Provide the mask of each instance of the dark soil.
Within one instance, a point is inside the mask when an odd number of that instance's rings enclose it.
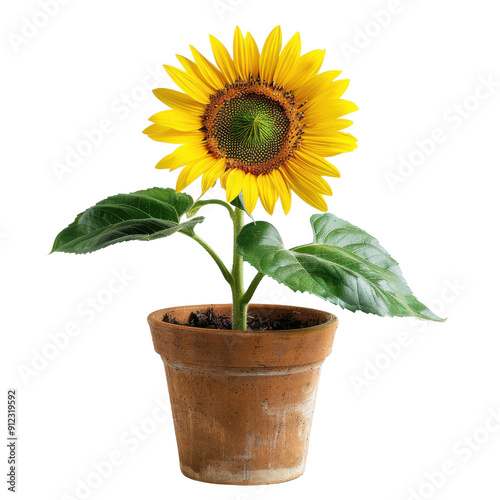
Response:
[[[257,313],[247,316],[247,329],[256,331],[275,330],[287,330],[304,328],[319,325],[319,320],[300,321],[291,315],[282,315],[274,319],[265,317]],[[193,327],[212,329],[228,330],[232,330],[232,320],[229,316],[215,314],[212,308],[205,311],[198,311],[195,313],[191,313],[187,323],[180,323],[166,314],[162,321],[167,323]]]

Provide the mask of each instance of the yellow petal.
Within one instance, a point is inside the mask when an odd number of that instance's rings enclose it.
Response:
[[[150,135],[154,135],[161,132],[162,131],[167,130],[166,128],[159,125],[153,124],[144,129],[143,132],[143,133],[149,136]]]
[[[307,168],[307,166],[298,162],[293,163],[290,161],[288,165],[290,171],[290,175],[296,178],[305,188],[320,194],[332,195],[332,189],[330,186],[321,175],[315,174],[312,170]]]
[[[187,187],[188,183],[187,180],[191,170],[191,165],[188,165],[182,170],[177,179],[176,186],[176,192],[178,193],[180,192]]]
[[[202,183],[202,190],[203,194],[209,189],[213,187],[219,177],[225,172],[226,166],[225,159],[217,159],[210,169],[203,174]]]
[[[225,83],[229,83],[231,84],[235,82],[237,78],[237,74],[235,66],[233,61],[231,58],[229,53],[224,45],[217,39],[210,34],[210,41],[216,62],[224,77]]]
[[[334,82],[333,81],[331,85],[325,93],[325,97],[332,99],[338,99],[344,94],[347,89],[349,85],[350,81],[349,79],[343,79]]]
[[[298,100],[307,100],[310,102],[327,91],[332,82],[342,71],[327,71],[313,77],[307,81],[294,92]]]
[[[309,190],[320,194],[331,195],[332,191],[329,185],[322,177],[307,170],[298,163],[290,160],[285,167],[282,167],[286,172],[290,178],[294,179],[295,183],[300,185]]]
[[[350,120],[344,119],[333,119],[328,121],[317,123],[313,125],[308,124],[304,136],[319,137],[331,136],[331,135],[340,130],[350,127],[354,123]]]
[[[243,184],[245,177],[245,172],[239,168],[234,168],[228,175],[226,181],[226,198],[228,202],[233,201],[241,192],[243,188]]]
[[[276,187],[273,180],[269,174],[262,174],[257,177],[257,184],[259,191],[259,196],[261,200],[262,204],[267,212],[271,215],[273,214],[276,202],[277,202],[278,194]]]
[[[175,151],[166,156],[161,160],[158,163],[155,167],[157,169],[169,169],[175,159]]]
[[[288,173],[283,167],[281,170],[281,172],[284,178],[290,186],[295,193],[304,201],[315,208],[321,211],[326,212],[328,208],[326,203],[321,195],[314,192],[306,189],[295,181]]]
[[[259,51],[258,46],[253,37],[250,33],[247,33],[245,40],[245,43],[247,59],[248,68],[252,76],[252,78],[256,79],[259,73],[260,55]]]
[[[301,43],[300,34],[297,32],[285,46],[279,58],[278,64],[274,75],[274,79],[278,85],[282,85],[280,82],[284,81],[288,73],[292,71],[299,58],[301,49]]]
[[[305,139],[306,144],[320,144],[323,146],[327,144],[334,144],[338,143],[350,145],[356,145],[357,141],[354,137],[347,139],[343,137],[345,133],[335,129],[335,127],[329,127],[330,124],[334,124],[334,122],[324,124],[326,127],[311,127],[302,137],[302,145]]]
[[[296,162],[303,166],[304,168],[313,172],[319,175],[334,177],[340,177],[340,173],[337,168],[325,159],[318,155],[306,150],[302,149],[295,152]]]
[[[306,81],[316,75],[319,71],[322,65],[326,51],[317,49],[300,56],[294,69],[286,76],[281,84],[285,85],[287,89],[294,91]]]
[[[230,173],[232,169],[230,169],[228,168],[221,177],[220,179],[221,187],[225,190],[227,186],[227,178]]]
[[[245,42],[240,28],[236,25],[234,36],[233,46],[233,50],[234,64],[239,77],[244,80],[248,80],[250,72],[247,62],[247,55],[246,51]]]
[[[202,75],[205,79],[210,84],[212,88],[216,89],[220,89],[224,88],[225,82],[224,78],[221,72],[207,59],[192,46],[190,48],[196,63]]]
[[[349,101],[340,99],[335,99],[327,102],[326,104],[319,101],[305,111],[304,120],[308,125],[319,124],[326,121],[330,121],[360,109],[355,104]]]
[[[212,86],[210,82],[206,79],[199,67],[196,64],[196,63],[185,57],[181,55],[175,55],[185,70],[188,75],[196,82],[206,87],[210,93],[215,92],[216,88]]]
[[[251,173],[247,173],[244,180],[243,187],[243,199],[245,207],[248,214],[251,214],[255,208],[258,198],[258,194],[257,177]]]
[[[307,112],[308,108],[317,107],[324,108],[329,106],[338,101],[346,102],[339,98],[345,93],[349,83],[349,80],[340,80],[329,83],[325,88],[323,86],[320,93],[316,92],[304,105],[302,109]]]
[[[354,136],[348,133],[343,132],[339,132],[334,133],[336,134],[330,138],[323,139],[325,140],[308,138],[304,139],[308,144],[313,143],[319,144],[320,143],[326,143],[339,144],[352,145],[356,144],[357,140]]]
[[[153,90],[154,95],[163,103],[172,108],[192,112],[201,115],[205,113],[206,106],[197,101],[185,94],[174,90],[162,88],[158,88]]]
[[[153,124],[144,130],[143,133],[147,134],[150,138],[156,141],[161,142],[175,144],[183,144],[189,142],[197,142],[201,143],[205,138],[205,133],[198,131],[181,131],[164,127],[160,125]]]
[[[281,26],[277,26],[269,35],[264,44],[260,61],[259,69],[261,80],[271,83],[274,81],[274,75],[278,63],[282,42]]]
[[[176,188],[176,192],[179,192],[183,190],[195,180],[203,174],[212,167],[217,160],[213,156],[209,156],[206,158],[193,162],[189,163],[181,172],[177,180]]]
[[[274,169],[270,174],[272,177],[281,201],[281,204],[285,215],[289,213],[291,206],[291,192],[290,187],[278,169]]]
[[[207,155],[208,151],[205,145],[191,144],[185,144],[175,149],[174,154],[175,156],[170,166],[170,170],[172,171],[187,164],[192,162],[203,158]]]
[[[200,130],[203,126],[203,122],[202,118],[191,113],[184,112],[177,110],[168,110],[159,112],[149,118],[149,120],[158,125],[182,131]]]
[[[326,157],[338,155],[338,154],[352,151],[357,148],[356,139],[348,134],[343,134],[346,136],[351,136],[348,138],[342,137],[318,139],[313,139],[308,137],[304,137],[301,145],[304,150],[311,151],[321,156]]]
[[[210,101],[210,96],[211,94],[210,89],[200,82],[196,80],[185,72],[174,67],[165,65],[165,68],[167,72],[172,79],[180,88],[194,99],[199,102],[207,105]]]

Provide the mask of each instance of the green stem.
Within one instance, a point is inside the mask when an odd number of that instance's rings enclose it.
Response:
[[[244,218],[245,212],[237,207],[231,208],[231,206],[224,202],[219,200],[204,200],[197,202],[200,206],[210,204],[217,204],[225,207],[229,211],[233,224],[233,260],[231,273],[218,255],[204,240],[193,234],[180,233],[190,237],[198,243],[206,250],[216,263],[231,288],[233,305],[232,310],[233,330],[247,330],[247,315],[248,305],[253,295],[264,276],[262,273],[258,273],[254,278],[246,291],[244,285],[244,263],[243,258],[236,251],[238,237],[244,225]]]
[[[264,274],[259,272],[254,278],[242,298],[242,302],[248,304],[252,298],[257,288],[264,277],[265,276]]]
[[[221,200],[215,199],[211,199],[207,200],[200,200],[196,202],[190,210],[191,211],[196,210],[196,213],[201,207],[212,204],[222,206],[227,209],[232,219],[233,217],[233,210],[229,204]]]
[[[233,278],[231,274],[228,270],[224,263],[215,251],[202,239],[195,235],[191,236],[187,235],[200,244],[211,256],[216,263],[223,275],[225,279],[233,289]]]
[[[232,288],[233,306],[232,310],[233,314],[233,330],[246,330],[247,322],[247,314],[248,302],[245,303],[243,299],[245,294],[244,285],[244,272],[243,259],[236,251],[237,239],[244,224],[244,211],[235,207],[232,218],[234,227],[233,240],[233,258],[232,275],[233,283]]]

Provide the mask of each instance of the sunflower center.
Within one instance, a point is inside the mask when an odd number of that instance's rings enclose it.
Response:
[[[224,150],[227,158],[242,161],[249,165],[261,164],[274,158],[279,152],[288,130],[289,121],[284,111],[279,104],[263,96],[252,94],[239,97],[235,97],[225,102],[215,118],[214,123],[215,130],[214,136],[218,143],[219,150]]]
[[[302,113],[298,111],[292,95],[270,85],[256,81],[244,82],[239,81],[213,96],[207,110],[204,120],[207,131],[207,145],[215,156],[226,159],[227,166],[239,168],[255,174],[266,173],[280,166],[293,154],[293,150],[299,147],[302,128],[300,120]]]
[[[239,142],[246,147],[253,147],[268,143],[273,139],[273,117],[265,112],[250,110],[235,117],[230,128],[230,134],[235,141]]]

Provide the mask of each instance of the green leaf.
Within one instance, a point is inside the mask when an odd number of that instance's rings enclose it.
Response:
[[[380,244],[377,239],[358,227],[329,213],[313,215],[311,218],[311,222],[314,238],[313,242],[319,244],[328,244],[344,248],[376,265],[394,273],[404,281],[401,271],[398,264]]]
[[[352,311],[361,311],[382,316],[409,316],[436,321],[443,321],[415,298],[403,278],[397,263],[380,245],[376,239],[358,228],[330,214],[325,214],[311,218],[314,234],[314,243],[286,250],[278,232],[271,224],[262,221],[246,225],[241,232],[237,242],[237,252],[259,271],[286,285],[294,291],[308,292]]]
[[[178,193],[169,188],[154,188],[127,194],[121,194],[107,198],[77,216],[74,222],[58,234],[55,240],[52,252],[64,252],[81,254],[95,251],[116,243],[133,240],[152,240],[168,236],[177,232],[182,232],[189,235],[194,235],[194,226],[205,219],[200,217],[181,223],[180,219],[193,203],[192,199],[189,195]]]
[[[141,190],[131,194],[147,196],[168,204],[174,208],[179,218],[181,218],[193,204],[193,200],[191,196],[184,193],[177,193],[173,188],[161,188],[155,187],[145,190]]]
[[[254,221],[254,217],[250,214],[247,211],[245,207],[243,197],[243,193],[239,193],[241,194],[229,203],[239,209],[244,211],[249,218],[253,221]]]

